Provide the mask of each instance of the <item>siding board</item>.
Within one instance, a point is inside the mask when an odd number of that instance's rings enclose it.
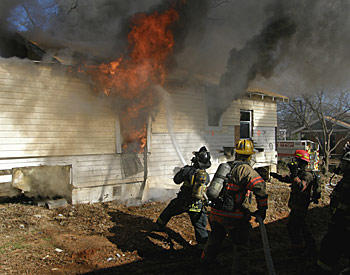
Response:
[[[268,126],[277,127],[277,106],[275,102],[266,102],[262,100],[238,99],[240,100],[233,101],[230,106],[223,115],[222,122],[223,125],[239,125],[240,115],[240,110],[253,110],[253,120],[254,126]]]
[[[37,64],[26,61],[13,63],[9,61],[1,61],[0,66],[0,107],[2,111],[0,115],[0,158],[54,156],[114,153],[116,140],[115,131],[115,115],[102,98],[97,97],[95,93],[90,90],[89,85],[65,72],[63,67]]]

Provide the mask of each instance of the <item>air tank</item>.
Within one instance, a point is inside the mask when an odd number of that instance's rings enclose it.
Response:
[[[223,187],[225,181],[227,177],[227,175],[230,171],[231,170],[231,166],[230,165],[226,163],[221,163],[223,164],[220,164],[207,190],[207,195],[209,200],[215,200],[219,195]]]
[[[199,200],[203,200],[205,196],[206,188],[206,184],[208,181],[208,176],[205,170],[203,169],[197,171],[195,181],[193,185],[192,193],[192,197],[197,199]]]

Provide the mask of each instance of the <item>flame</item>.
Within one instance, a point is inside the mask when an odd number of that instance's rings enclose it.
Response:
[[[122,133],[124,142],[123,148],[126,149],[127,145],[137,140],[142,151],[146,144],[146,118],[144,118],[143,125],[138,125],[132,122],[138,120],[145,112],[149,108],[154,104],[154,100],[150,91],[150,87],[155,84],[163,84],[167,75],[166,62],[173,50],[174,42],[174,37],[169,27],[180,17],[174,8],[171,8],[163,13],[155,12],[149,15],[145,14],[138,14],[134,16],[131,22],[131,30],[128,35],[129,53],[126,57],[123,56],[109,63],[96,66],[90,66],[87,70],[94,80],[107,96],[116,96],[121,99],[126,100],[126,107],[120,112]]]

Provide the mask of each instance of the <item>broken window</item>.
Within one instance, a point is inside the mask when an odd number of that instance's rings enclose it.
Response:
[[[251,138],[252,136],[252,111],[250,110],[241,110],[240,113],[240,138]]]

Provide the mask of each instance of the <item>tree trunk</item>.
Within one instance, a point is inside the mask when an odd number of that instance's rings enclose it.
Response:
[[[323,162],[324,169],[324,173],[327,174],[329,170],[329,157],[330,159],[329,151],[325,150],[324,155],[324,161],[323,159],[324,163]]]

